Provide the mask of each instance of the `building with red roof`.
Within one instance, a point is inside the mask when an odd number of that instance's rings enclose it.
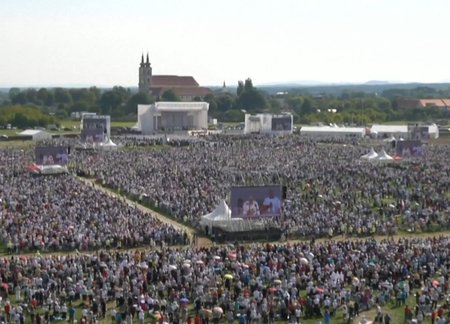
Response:
[[[160,99],[164,92],[171,89],[182,101],[192,101],[195,97],[203,98],[208,94],[213,93],[208,87],[201,87],[195,79],[191,76],[165,75],[152,75],[152,68],[150,63],[148,53],[144,63],[144,57],[142,54],[139,70],[139,92],[147,93],[153,96],[157,99]]]

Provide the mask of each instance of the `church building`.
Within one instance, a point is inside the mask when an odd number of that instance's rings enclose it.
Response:
[[[213,92],[208,88],[199,86],[196,80],[191,76],[163,75],[152,75],[152,68],[150,63],[148,53],[144,63],[144,55],[142,54],[139,70],[139,92],[150,94],[159,100],[164,92],[171,89],[182,101],[191,101],[198,97],[202,99],[208,94]]]

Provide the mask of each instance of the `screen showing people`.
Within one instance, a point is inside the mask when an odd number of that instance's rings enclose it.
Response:
[[[86,143],[91,144],[96,143],[100,143],[104,142],[105,138],[104,130],[100,129],[83,129],[80,135],[82,143]]]
[[[35,150],[36,165],[67,165],[69,157],[68,154],[68,147],[36,147]]]
[[[231,195],[232,217],[247,218],[254,218],[270,216],[279,216],[281,211],[282,199],[282,190],[281,186],[261,186],[259,187],[235,187],[231,189]]]
[[[396,153],[398,156],[405,157],[413,157],[422,156],[423,152],[421,141],[417,140],[406,140],[404,141],[397,141],[396,144]]]
[[[87,117],[83,119],[83,128],[80,135],[82,142],[91,144],[96,143],[101,143],[105,141],[105,136],[108,132],[107,127],[107,118],[89,118]]]
[[[292,116],[285,116],[277,117],[273,116],[272,119],[272,131],[291,131],[292,129]]]

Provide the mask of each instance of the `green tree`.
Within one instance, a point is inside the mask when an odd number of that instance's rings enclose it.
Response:
[[[40,105],[44,105],[51,106],[53,103],[53,93],[49,92],[46,88],[41,88],[37,91],[36,95],[36,99],[37,101]]]
[[[251,78],[247,78],[245,81],[244,88],[245,91],[249,91],[253,89],[254,88],[253,85]]]
[[[306,115],[309,114],[316,113],[316,109],[314,108],[313,103],[311,99],[307,97],[305,97],[303,101],[303,103],[301,109],[301,113]]]
[[[232,95],[228,93],[224,93],[226,94],[222,94],[216,97],[217,108],[219,112],[225,112],[231,109],[232,109],[234,99]]]
[[[236,96],[240,96],[244,90],[244,83],[242,81],[238,81],[238,85],[236,94],[238,95]]]
[[[237,100],[237,104],[238,108],[242,108],[247,110],[251,112],[255,112],[260,111],[266,108],[267,104],[267,103],[264,97],[259,91],[254,88],[250,90],[245,90],[245,91],[241,93]]]
[[[167,89],[169,90],[164,91],[162,95],[161,96],[162,101],[180,101],[179,97],[176,94],[172,89]]]
[[[130,97],[130,98],[127,102],[125,108],[125,113],[128,114],[137,114],[137,106],[140,104],[149,104],[154,103],[154,98],[149,95],[148,94],[139,92]]]
[[[68,104],[68,105],[72,104],[73,101],[69,91],[67,89],[61,88],[55,88],[54,91],[54,99],[55,103],[60,104]]]
[[[9,93],[9,99],[12,101],[10,102],[14,102],[15,97],[21,92],[21,89],[16,87],[12,87],[14,88],[10,88]]]

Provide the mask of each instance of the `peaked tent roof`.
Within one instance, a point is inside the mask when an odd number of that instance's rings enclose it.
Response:
[[[379,154],[377,158],[377,160],[393,160],[393,158],[389,155],[388,155],[384,149],[379,153]]]
[[[373,147],[372,147],[369,153],[366,154],[360,157],[363,159],[373,159],[378,157],[378,153],[376,152],[375,151]]]
[[[202,220],[211,221],[231,220],[231,210],[223,199],[219,204],[214,211],[206,215],[202,216]]]
[[[40,130],[30,129],[28,129],[21,132],[17,134],[19,135],[30,136],[33,136],[40,133],[47,133],[46,131]]]

